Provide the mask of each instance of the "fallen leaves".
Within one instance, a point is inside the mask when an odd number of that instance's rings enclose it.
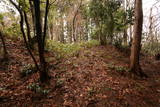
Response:
[[[51,106],[55,106],[60,107],[64,106],[73,107],[80,107],[95,106],[99,107],[108,106],[128,106],[126,105],[134,106],[139,105],[148,106],[157,106],[160,102],[159,98],[160,94],[160,90],[159,77],[159,73],[160,69],[158,65],[152,64],[153,66],[145,64],[143,60],[141,61],[143,65],[144,63],[143,69],[148,69],[147,73],[151,73],[151,78],[144,80],[139,79],[139,80],[134,79],[127,76],[123,76],[116,72],[114,72],[107,67],[111,63],[118,66],[126,67],[128,66],[127,62],[129,58],[128,58],[121,53],[117,51],[111,46],[103,47],[105,46],[99,46],[88,49],[81,51],[79,57],[72,57],[65,59],[63,59],[56,64],[56,67],[50,67],[50,74],[51,76],[50,85],[46,86],[51,91],[45,96],[38,93],[35,93],[28,89],[26,87],[33,83],[38,83],[38,79],[39,77],[38,73],[34,73],[34,74],[30,76],[26,76],[25,78],[20,78],[19,75],[20,71],[24,65],[33,63],[32,61],[26,52],[26,49],[22,47],[18,40],[17,43],[11,42],[8,48],[10,53],[11,60],[8,65],[8,69],[4,70],[0,70],[0,105],[7,104],[7,106],[15,105],[20,106],[26,105],[33,106],[42,106],[46,107]],[[55,64],[54,54],[50,53],[46,55],[51,66]],[[147,101],[148,98],[152,99],[151,101]]]

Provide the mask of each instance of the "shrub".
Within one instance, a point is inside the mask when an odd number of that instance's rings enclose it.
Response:
[[[59,86],[59,88],[63,86],[64,82],[64,80],[62,80],[58,79],[56,83],[56,87],[58,88]]]
[[[75,53],[80,50],[80,46],[77,44],[65,44],[58,42],[56,42],[52,40],[48,40],[47,43],[47,50],[52,51],[55,53],[56,58],[59,58],[57,59],[61,58],[73,55]]]
[[[77,56],[79,55],[79,51],[83,48],[91,48],[91,47],[99,45],[99,42],[95,40],[93,40],[86,42],[77,43],[69,44],[70,43],[65,44],[51,40],[48,40],[47,43],[47,50],[54,52],[57,59],[64,58],[70,56]]]
[[[20,30],[20,26],[16,23],[14,23],[10,26],[5,28],[4,31],[5,35],[6,35],[13,38],[17,39],[18,38],[22,38],[22,34]]]
[[[114,46],[119,49],[122,48],[122,39],[115,39],[113,43]]]
[[[27,90],[28,89],[35,92],[36,93],[47,94],[51,91],[50,90],[42,88],[38,83],[31,83],[31,84],[27,86]]]
[[[95,40],[91,40],[86,42],[81,42],[80,45],[82,47],[89,48],[100,45],[99,41]]]
[[[144,52],[150,55],[153,55],[154,56],[158,54],[159,52],[160,54],[160,43],[158,42],[154,42],[152,43],[147,43],[143,45],[142,50]]]
[[[89,96],[93,96],[96,92],[97,91],[95,87],[87,87],[88,93]]]
[[[109,63],[108,68],[117,72],[121,72],[120,73],[128,71],[128,69],[122,66],[118,66],[111,64],[110,65]]]
[[[23,67],[20,73],[22,78],[23,77],[24,77],[32,74],[36,72],[37,72],[37,70],[35,66],[31,64],[30,64],[23,66]]]

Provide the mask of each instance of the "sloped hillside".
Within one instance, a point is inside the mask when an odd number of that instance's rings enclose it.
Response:
[[[57,60],[53,52],[47,52],[46,55],[48,61],[50,65],[49,67],[50,77],[51,75],[50,83],[46,84],[39,84],[38,80],[39,76],[37,72],[30,74],[22,75],[22,71],[24,70],[25,66],[33,64],[31,59],[26,49],[21,41],[15,41],[7,40],[7,48],[9,51],[9,62],[0,62],[0,107],[10,107],[14,106],[21,107],[82,107],[129,107],[137,107],[135,106],[144,107],[158,107],[160,104],[160,62],[154,60],[154,59],[144,56],[142,56],[141,60],[141,64],[143,71],[150,77],[146,78],[142,78],[132,75],[128,70],[129,56],[124,53],[119,51],[112,46],[97,46],[90,48],[81,49],[78,54],[78,55],[70,57]]]

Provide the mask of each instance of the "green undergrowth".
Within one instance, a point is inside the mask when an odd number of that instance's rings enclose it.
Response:
[[[142,50],[143,52],[149,55],[153,55],[154,56],[158,54],[159,52],[160,54],[160,43],[158,42],[154,42],[152,43],[147,43],[143,45]]]
[[[46,89],[42,87],[37,83],[32,83],[28,85],[27,88],[27,89],[32,91],[36,93],[45,94],[47,94],[51,91],[48,89]]]
[[[24,65],[21,70],[20,74],[22,78],[28,76],[28,75],[32,75],[32,74],[37,72],[37,70],[35,66],[31,64],[26,64],[28,65]]]
[[[110,69],[120,73],[127,72],[129,72],[128,68],[127,68],[123,66],[119,66],[111,64],[109,64],[108,67]]]
[[[99,45],[99,42],[95,40],[92,40],[87,42],[75,43],[71,44],[67,43],[65,44],[51,40],[48,40],[47,43],[47,47],[46,45],[47,50],[48,50],[55,53],[56,58],[65,58],[71,56],[77,56],[79,55],[79,51],[83,48],[89,48]]]

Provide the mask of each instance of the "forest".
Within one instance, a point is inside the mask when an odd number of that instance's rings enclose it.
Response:
[[[160,0],[153,0],[155,3],[145,2],[148,0],[0,0],[0,107],[159,107],[160,105],[160,22]],[[148,9],[144,9],[144,5],[150,6],[146,8]]]

